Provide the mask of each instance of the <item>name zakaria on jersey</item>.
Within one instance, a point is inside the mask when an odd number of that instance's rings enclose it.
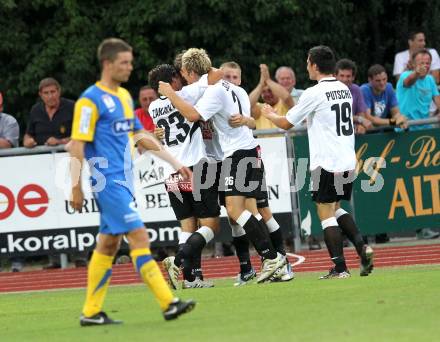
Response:
[[[318,84],[305,90],[299,100],[298,104],[289,110],[286,116],[287,120],[294,125],[301,123],[307,117],[307,124],[309,141],[310,161],[310,169],[313,170],[320,166],[330,172],[340,172],[354,170],[356,165],[356,159],[354,143],[354,129],[352,113],[352,96],[347,86],[333,77],[328,77],[320,80]]]
[[[185,166],[189,167],[198,163],[202,158],[206,158],[206,153],[201,130],[198,122],[191,122],[185,119],[177,109],[173,105],[169,99],[165,97],[160,97],[151,103],[148,110],[156,126],[164,129],[165,134],[163,142],[170,153]],[[187,86],[183,87],[180,91],[176,92],[182,99],[191,104],[195,104],[207,88],[207,75],[203,75],[199,81]],[[165,173],[168,175],[175,172],[167,167]]]
[[[243,126],[234,128],[230,126],[228,121],[233,114],[241,114],[246,116],[250,116],[250,103],[249,98],[245,90],[222,79],[214,85],[208,87],[201,98],[197,103],[195,107],[205,121],[211,119],[215,130],[218,134],[218,138],[223,154],[223,159],[228,157],[238,150],[248,150],[256,147],[257,143],[253,136],[252,132],[247,126]]]
[[[143,129],[142,125],[134,114],[132,98],[126,89],[119,87],[117,91],[113,91],[99,82],[85,90],[75,104],[71,139],[86,141],[85,150],[85,156],[89,162],[91,158],[105,158],[104,164],[101,160],[96,159],[92,169],[92,177],[97,170],[105,175],[109,175],[127,172],[131,173],[132,163],[131,158],[123,158],[127,155],[131,154],[133,147],[132,133]]]

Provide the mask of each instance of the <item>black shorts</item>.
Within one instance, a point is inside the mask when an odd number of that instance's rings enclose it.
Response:
[[[220,207],[218,201],[218,184],[215,183],[207,189],[199,186],[196,180],[192,184],[178,179],[178,174],[172,174],[168,179],[165,184],[172,208],[178,221],[191,217],[204,218],[218,217],[220,214]],[[208,171],[214,170],[214,179],[216,179],[217,167],[208,167],[208,162],[204,161],[191,168],[200,167],[199,171],[195,171],[195,175],[201,174],[201,184],[205,184]]]
[[[224,191],[224,196],[242,196],[250,198],[256,198],[261,195],[261,189],[264,177],[264,169],[262,168],[261,151],[260,147],[258,145],[257,147],[249,150],[239,150],[235,152],[229,157],[224,160],[222,164],[219,182],[219,191]]]
[[[322,168],[317,168],[311,172],[311,183],[312,201],[319,203],[329,203],[338,202],[341,200],[350,200],[351,197],[355,171],[348,171],[335,173],[329,172]]]

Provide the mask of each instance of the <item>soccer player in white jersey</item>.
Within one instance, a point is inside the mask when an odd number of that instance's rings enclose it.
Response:
[[[321,279],[346,278],[350,276],[345,262],[341,229],[353,243],[361,257],[360,276],[367,276],[373,270],[373,250],[365,244],[352,216],[340,207],[340,200],[350,200],[356,160],[354,145],[354,135],[352,111],[352,96],[347,86],[337,80],[333,75],[335,67],[335,58],[331,48],[324,46],[316,46],[309,50],[307,62],[307,69],[311,80],[317,80],[318,84],[305,90],[297,105],[288,111],[285,117],[278,116],[266,105],[262,111],[263,115],[279,127],[287,130],[307,119],[307,125],[309,141],[310,163],[312,190],[312,200],[316,202],[318,215],[324,232],[324,238],[331,258],[335,266]]]
[[[240,265],[240,272],[237,277],[237,281],[236,285],[243,285],[250,281],[255,273],[251,263],[249,249],[249,243],[244,230],[235,222],[230,222],[232,232],[233,242]],[[282,255],[286,256],[281,228],[275,219],[269,207],[267,189],[264,182],[262,190],[256,200],[259,214],[257,218],[264,221],[268,229],[271,241],[276,250]],[[224,79],[237,86],[241,86],[241,67],[235,62],[232,61],[223,63],[220,67],[224,74]],[[236,114],[229,119],[229,124],[234,127],[246,126],[252,130],[256,128],[255,120],[253,117]],[[287,262],[282,271],[277,273],[277,277],[273,277],[273,281],[291,281],[294,277],[291,265]],[[261,165],[264,175],[264,164],[261,160]]]
[[[173,288],[177,289],[180,267],[183,266],[183,288],[192,288],[213,287],[212,283],[203,281],[200,264],[202,249],[214,237],[214,233],[219,229],[219,219],[220,209],[217,199],[217,193],[200,188],[200,198],[195,197],[193,193],[193,186],[199,182],[184,181],[178,174],[172,172],[166,172],[167,179],[165,184],[172,208],[181,225],[182,231],[179,238],[179,250],[175,257],[168,257],[163,262]],[[173,105],[167,97],[160,97],[150,104],[149,111],[156,126],[164,129],[164,137],[163,141],[168,151],[185,166],[198,169],[197,174],[206,177],[207,168],[205,148],[199,122],[191,122],[185,119]],[[149,83],[157,93],[159,81],[169,82],[181,97],[190,103],[196,103],[208,86],[208,82],[215,83],[222,77],[222,72],[212,69],[210,65],[204,65],[202,70],[204,75],[196,82],[182,88],[179,81],[177,71],[174,66],[167,64],[161,64],[149,72]],[[197,229],[198,219],[201,227]]]
[[[260,149],[249,128],[245,126],[233,127],[229,126],[229,120],[233,114],[237,113],[250,115],[250,105],[247,93],[241,88],[223,80],[207,88],[204,94],[194,107],[177,95],[169,84],[161,82],[159,88],[159,92],[168,97],[179,112],[192,122],[202,120],[206,121],[212,119],[213,125],[218,135],[221,148],[223,153],[222,174],[220,178],[220,186],[224,188],[226,207],[229,217],[243,227],[248,237],[263,260],[262,270],[256,282],[264,282],[285,265],[286,258],[276,251],[269,238],[266,226],[255,217],[258,213],[255,198],[260,189],[262,181],[261,158]],[[182,74],[190,84],[194,73],[193,67],[208,57],[197,49],[190,49],[182,56]],[[251,198],[252,207],[246,207],[246,198]]]

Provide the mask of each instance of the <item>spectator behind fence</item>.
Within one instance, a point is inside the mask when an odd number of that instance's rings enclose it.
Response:
[[[26,133],[22,144],[26,147],[31,148],[37,145],[46,145],[53,146],[61,144],[66,144],[70,139],[73,113],[74,101],[69,100],[61,97],[61,87],[57,80],[53,78],[45,78],[39,82],[39,94],[41,101],[38,101],[31,109],[28,121]]]
[[[434,101],[437,107],[440,108],[440,96],[433,76],[429,72],[432,58],[430,52],[426,49],[422,49],[413,54],[411,63],[414,69],[403,72],[397,84],[397,98],[400,105],[401,112],[410,120],[424,119],[429,118],[429,110],[431,101]],[[431,125],[423,125],[419,126],[412,126],[409,130],[414,130],[431,128]]]
[[[263,104],[258,102],[260,95],[265,104],[269,104],[278,115],[285,116],[289,109],[294,106],[294,102],[288,91],[282,86],[271,79],[267,65],[263,64],[260,64],[260,81],[256,87],[249,95],[251,107],[251,113],[255,120],[256,125],[256,129],[266,129],[277,128],[272,122],[261,115],[261,108]]]
[[[144,86],[140,88],[138,97],[140,108],[135,109],[135,114],[138,118],[146,131],[153,132],[155,127],[155,126],[151,117],[148,111],[148,106],[149,108],[150,103],[157,99],[157,95],[155,91],[149,86]]]
[[[397,98],[391,83],[387,82],[388,78],[385,68],[381,65],[375,64],[368,69],[368,83],[363,84],[361,88],[366,106],[367,106],[366,117],[376,126],[384,126],[395,125],[403,128],[407,128],[407,118],[400,113]]]
[[[26,147],[31,148],[38,145],[57,146],[55,145],[66,144],[70,141],[74,105],[74,101],[61,97],[61,86],[57,80],[49,77],[41,80],[39,84],[39,94],[41,101],[38,101],[31,109],[28,121],[26,133],[22,144]],[[72,255],[76,267],[81,267],[86,266],[86,252],[78,252]],[[49,264],[44,267],[45,269],[60,268],[59,254],[49,255]]]
[[[291,67],[286,66],[282,66],[277,69],[275,73],[275,77],[276,81],[286,89],[290,94],[293,99],[295,104],[297,104],[299,99],[299,98],[304,91],[304,90],[295,88],[296,84],[296,77],[295,73]]]
[[[141,107],[135,110],[135,115],[137,116],[145,130],[149,132],[154,133],[158,139],[162,139],[164,136],[164,129],[155,126],[151,117],[148,111],[148,109],[151,103],[152,102],[157,99],[157,95],[155,91],[149,86],[144,86],[140,88],[138,97],[139,103]],[[139,152],[144,151],[139,145],[138,148]]]
[[[19,126],[17,120],[12,116],[3,112],[3,96],[0,92],[0,148],[7,148],[18,147],[19,133]]]
[[[412,55],[419,50],[425,49],[426,43],[425,36],[423,32],[419,31],[414,31],[409,33],[408,38],[408,43],[409,49],[398,53],[395,56],[393,74],[396,78],[397,82],[404,71],[412,69],[410,61]],[[433,48],[428,49],[431,54],[432,59],[431,64],[429,69],[435,80],[438,85],[440,82],[440,58],[438,52]]]
[[[429,118],[429,109],[431,101],[434,101],[437,107],[440,108],[440,99],[439,92],[436,86],[433,76],[429,73],[431,61],[431,54],[426,48],[413,53],[412,60],[413,70],[403,72],[397,84],[397,98],[400,105],[401,112],[411,120]],[[439,233],[427,228],[417,231],[417,238],[422,239],[430,239],[439,237]],[[412,130],[430,128],[432,125],[425,125],[421,126],[413,126],[409,128]]]
[[[345,84],[349,89],[351,93],[352,97],[352,107],[353,121],[355,125],[355,132],[358,134],[365,134],[367,130],[372,128],[372,124],[371,121],[365,118],[366,107],[361,90],[360,90],[359,86],[353,83],[355,79],[356,75],[356,64],[352,60],[348,59],[341,59],[336,63],[335,72],[336,79]]]
[[[3,103],[3,96],[0,91],[0,149],[4,149],[9,148],[18,147],[19,143],[19,126],[17,120],[12,116],[3,112],[4,108]],[[18,272],[22,270],[24,266],[22,258],[15,257],[10,259],[11,265],[11,270],[14,272]],[[1,269],[1,263],[0,265],[0,271]]]

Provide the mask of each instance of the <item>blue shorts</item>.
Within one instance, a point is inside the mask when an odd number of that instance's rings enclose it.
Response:
[[[117,183],[112,179],[107,179],[105,187],[101,192],[93,193],[100,211],[100,227],[99,232],[101,233],[113,235],[119,235],[127,233],[135,229],[144,227],[144,224],[141,219],[136,207],[135,199],[129,189],[122,185]]]

